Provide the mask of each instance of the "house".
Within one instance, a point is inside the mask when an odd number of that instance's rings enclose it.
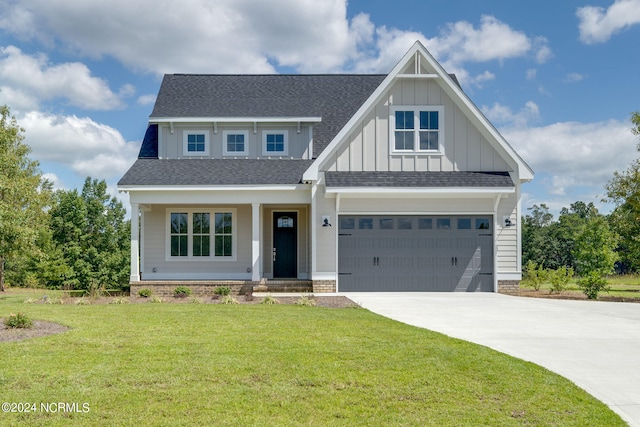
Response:
[[[279,280],[310,281],[314,292],[380,291],[484,291],[509,293],[517,289],[521,276],[521,185],[534,177],[531,169],[465,94],[454,76],[447,74],[421,43],[417,41],[388,75],[165,75],[137,161],[117,184],[120,191],[129,192],[132,212],[131,263],[131,291],[144,287],[168,288],[187,282],[206,293],[221,283],[257,284]]]

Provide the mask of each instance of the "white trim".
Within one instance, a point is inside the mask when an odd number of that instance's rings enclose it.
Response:
[[[228,280],[251,280],[251,273],[216,273],[212,272],[206,273],[190,273],[185,271],[180,273],[167,273],[157,272],[155,273],[151,272],[146,274],[145,279],[141,282],[148,281],[159,281],[163,280],[170,281],[178,281],[177,285],[184,281],[189,281]]]
[[[276,213],[285,213],[296,212],[296,220],[295,224],[296,232],[296,243],[295,262],[296,272],[295,276],[297,279],[300,273],[299,271],[300,249],[301,251],[299,235],[300,229],[300,209],[298,208],[290,209],[282,208],[272,209],[271,214],[270,228],[271,236],[270,235],[271,241],[272,250],[268,253],[272,254],[273,252],[275,242],[274,241],[275,230],[274,229],[274,218]],[[274,279],[275,270],[274,265],[274,261],[272,256],[270,256],[271,264],[271,275]]]
[[[274,116],[270,117],[150,117],[149,122],[154,123],[236,123],[295,123],[299,122],[304,123],[318,123],[322,121],[321,117],[281,117]]]
[[[389,108],[389,155],[445,155],[445,127],[444,106],[440,105],[391,105]],[[396,149],[395,140],[395,113],[398,111],[413,111],[414,115],[414,128],[412,132],[414,133],[413,149]],[[427,112],[438,112],[438,150],[429,149],[425,150],[420,149],[420,120],[419,113],[424,111]],[[434,132],[436,130],[426,130]]]
[[[497,272],[496,274],[495,272],[496,280],[496,284],[498,280],[522,280],[522,272]]]
[[[248,155],[249,151],[249,130],[234,130],[230,129],[228,130],[222,130],[222,146],[223,156],[244,156]],[[244,139],[244,151],[228,151],[227,139],[228,135],[243,135]]]
[[[130,258],[130,282],[136,282],[140,281],[140,276],[139,243],[140,239],[139,228],[139,208],[137,203],[131,203],[131,223]]]
[[[183,206],[173,206],[165,208],[165,261],[170,262],[233,262],[237,261],[237,255],[238,221],[237,208],[231,207],[187,208]],[[232,256],[215,256],[215,213],[227,213],[232,213]],[[210,256],[193,256],[193,213],[210,213]],[[170,225],[172,213],[188,213],[187,250],[187,256],[171,256],[171,232]]]
[[[418,78],[425,79],[436,79],[440,77],[438,74],[397,74],[396,76],[397,78],[401,78],[420,79]]]
[[[263,129],[262,132],[262,156],[287,156],[289,151],[289,146],[288,142],[289,138],[289,131],[280,129]],[[283,135],[283,151],[267,151],[267,135]]]
[[[311,280],[337,280],[337,272],[313,272],[311,275]]]
[[[260,241],[261,229],[260,225],[261,207],[261,203],[252,203],[252,214],[251,218],[252,224],[252,268],[251,281],[259,281],[261,272],[260,270],[261,260],[261,245]]]
[[[194,157],[208,157],[210,154],[210,134],[209,130],[199,129],[186,129],[182,131],[183,156]],[[188,137],[191,135],[204,135],[204,151],[188,151]]]
[[[283,185],[270,184],[266,185],[232,185],[220,186],[198,185],[130,185],[121,185],[117,187],[119,191],[130,192],[163,191],[177,192],[192,191],[230,191],[234,192],[241,191],[305,191],[310,189],[310,184],[289,184]]]
[[[457,187],[427,188],[421,187],[417,188],[397,187],[329,187],[324,191],[328,194],[340,194],[344,196],[360,194],[369,196],[374,195],[378,195],[390,194],[398,196],[407,195],[418,195],[422,194],[427,195],[431,194],[438,195],[448,194],[457,195],[467,194],[472,195],[489,195],[510,193],[515,193],[515,187],[488,187],[484,188],[472,187]]]

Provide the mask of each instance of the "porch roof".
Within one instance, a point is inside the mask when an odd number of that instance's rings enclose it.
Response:
[[[136,186],[140,185],[161,186],[208,186],[257,185],[288,185],[301,183],[302,176],[313,160],[265,159],[138,159],[118,183],[118,186]]]

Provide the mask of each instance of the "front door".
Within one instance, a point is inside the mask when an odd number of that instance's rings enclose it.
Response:
[[[273,263],[273,278],[297,278],[297,212],[274,212],[273,219],[273,251],[272,255]]]

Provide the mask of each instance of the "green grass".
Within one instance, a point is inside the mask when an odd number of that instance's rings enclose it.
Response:
[[[56,321],[72,328],[65,333],[18,342],[0,343],[0,388],[3,402],[76,402],[89,404],[89,413],[0,413],[0,425],[58,426],[77,425],[97,426],[130,425],[176,426],[185,425],[281,426],[294,425],[329,426],[427,425],[440,426],[512,425],[603,426],[626,425],[609,408],[567,380],[540,367],[473,344],[395,322],[361,309],[331,309],[293,305],[238,305],[188,304],[68,305],[23,304],[23,300],[34,295],[10,293],[0,295],[0,318],[20,310],[34,319]]]

